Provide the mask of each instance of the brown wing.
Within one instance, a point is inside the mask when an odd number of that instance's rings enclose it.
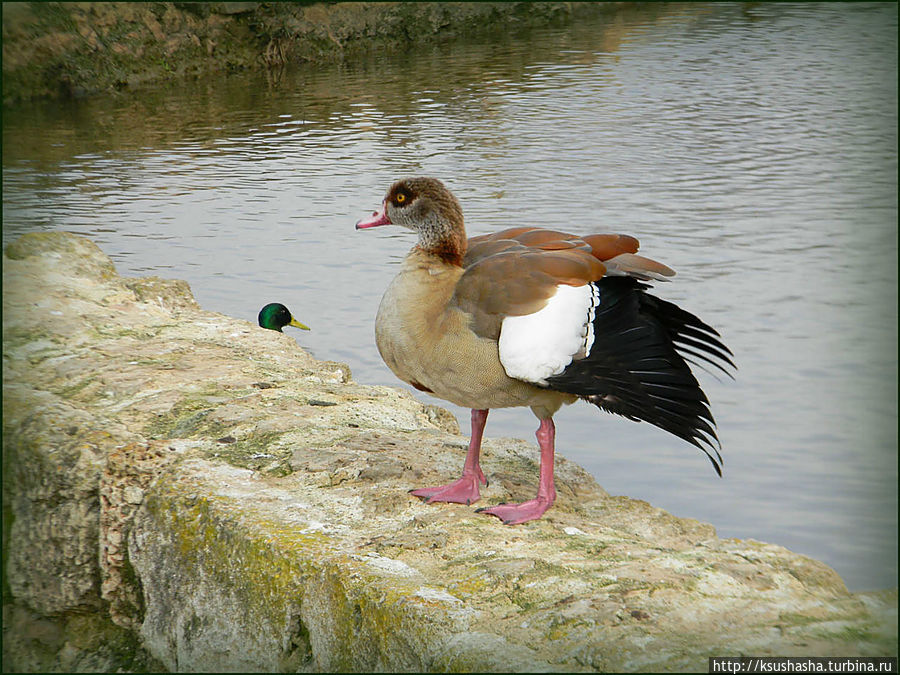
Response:
[[[493,254],[516,247],[523,247],[544,250],[564,250],[575,248],[587,251],[600,261],[605,261],[624,253],[635,254],[640,244],[637,239],[628,235],[614,234],[598,234],[583,236],[574,235],[558,231],[532,227],[516,227],[485,235],[469,238],[463,265],[466,268],[478,261]]]
[[[592,235],[584,237],[547,229],[528,227],[518,227],[469,239],[463,266],[466,271],[458,282],[451,302],[473,317],[473,329],[479,336],[497,339],[503,319],[507,316],[521,316],[541,310],[560,284],[580,286],[607,275],[607,266],[602,261],[623,254],[633,254],[638,248],[637,239],[626,235]],[[623,273],[618,265],[615,274]]]

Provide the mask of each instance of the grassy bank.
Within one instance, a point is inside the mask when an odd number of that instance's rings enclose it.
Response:
[[[496,2],[365,3],[253,2],[59,3],[3,3],[3,104],[8,105],[33,98],[81,96],[97,92],[123,89],[214,72],[274,68],[301,63],[336,62],[368,50],[399,50],[420,43],[454,39],[481,31],[561,24],[586,15],[614,11],[624,3]]]

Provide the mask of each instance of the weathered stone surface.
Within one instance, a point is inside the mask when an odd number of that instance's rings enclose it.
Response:
[[[142,648],[135,633],[115,625],[100,613],[86,614],[77,613],[53,617],[39,615],[18,604],[3,604],[3,671],[9,672],[162,672],[164,667]]]
[[[9,548],[7,560],[7,578],[12,594],[23,599],[35,611],[45,616],[69,611],[87,611],[100,609],[97,545],[99,530],[99,479],[105,455],[112,447],[112,434],[92,428],[89,417],[44,392],[32,392],[18,386],[5,387],[3,403],[4,431],[4,460],[3,475],[4,501],[12,516],[9,538],[17,544]]]
[[[56,233],[27,236],[9,247],[4,262],[4,506],[8,588],[13,600],[4,607],[4,660],[23,670],[167,669],[182,671],[408,670],[703,670],[709,655],[886,655],[897,653],[896,591],[852,595],[830,567],[772,544],[717,538],[713,526],[673,516],[638,500],[609,496],[577,465],[558,458],[558,503],[542,520],[512,529],[463,505],[427,505],[409,496],[406,490],[457,474],[467,445],[451,415],[395,389],[355,384],[346,365],[314,360],[288,336],[199,309],[182,281],[120,279],[106,256],[84,237]],[[523,498],[535,491],[537,449],[523,440],[487,439],[483,463],[491,481],[484,502]],[[115,635],[116,652],[84,637],[86,615],[94,634]]]

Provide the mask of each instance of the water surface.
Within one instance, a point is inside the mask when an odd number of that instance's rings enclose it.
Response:
[[[636,424],[577,403],[556,415],[559,452],[587,467],[609,493],[639,497],[676,514],[714,523],[720,535],[771,541],[828,562],[856,591],[897,585],[897,5],[893,4],[725,4],[652,4],[570,27],[503,33],[475,41],[373,56],[357,63],[258,75],[221,76],[111,97],[31,105],[5,111],[3,119],[3,241],[33,230],[61,229],[88,234],[111,256],[121,273],[187,279],[202,307],[252,321],[263,303],[281,301],[314,330],[295,337],[318,357],[348,362],[359,382],[400,385],[379,359],[372,326],[378,301],[413,239],[396,227],[356,233],[353,223],[376,208],[393,179],[413,174],[438,176],[461,198],[471,236],[518,224],[544,225],[576,232],[615,231],[636,235],[644,252],[678,270],[676,280],[655,290],[716,326],[734,352],[740,370],[734,383],[700,374],[719,424],[726,474],[719,480],[700,451],[647,424]],[[533,438],[537,423],[528,410],[492,411],[486,435]],[[449,406],[468,430],[468,412]]]

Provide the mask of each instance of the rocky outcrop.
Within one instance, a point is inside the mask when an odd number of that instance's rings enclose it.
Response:
[[[712,526],[671,515],[642,501],[608,495],[577,465],[558,458],[558,503],[541,521],[510,528],[463,505],[427,505],[407,495],[407,489],[458,473],[466,443],[451,415],[393,388],[357,384],[344,364],[314,360],[290,337],[198,308],[184,282],[119,277],[109,259],[89,239],[65,233],[30,234],[7,246],[3,268],[4,664],[20,670],[176,670],[180,671],[431,670],[703,670],[710,655],[893,655],[897,652],[896,592],[851,595],[833,569],[775,545],[717,537]],[[484,501],[516,500],[535,492],[537,448],[521,440],[487,439],[483,463],[491,481]]]
[[[3,4],[3,102],[9,104],[35,97],[78,96],[98,91],[113,91],[196,76],[205,73],[270,68],[306,62],[332,62],[369,49],[385,50],[493,30],[542,25],[615,10],[623,3],[497,2],[359,2],[337,3],[291,2],[262,3],[258,2],[91,2],[69,3],[19,2]]]

